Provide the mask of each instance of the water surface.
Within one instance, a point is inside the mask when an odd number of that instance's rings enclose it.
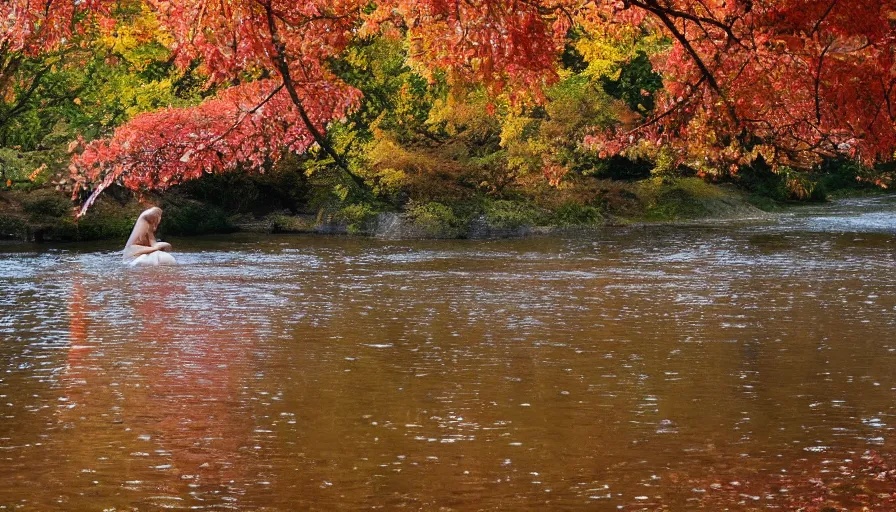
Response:
[[[114,246],[3,246],[0,255],[0,509],[33,510],[328,510],[391,509],[432,510],[653,510],[786,508],[805,482],[850,480],[845,469],[893,452],[896,421],[896,201],[879,199],[846,202],[787,215],[777,225],[622,228],[585,236],[515,240],[406,242],[322,237],[248,236],[175,240],[180,266],[137,270],[122,267]],[[888,480],[863,493],[896,490]]]

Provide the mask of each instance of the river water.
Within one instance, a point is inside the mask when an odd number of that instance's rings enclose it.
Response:
[[[618,228],[581,236],[483,241],[402,241],[294,236],[240,236],[173,240],[180,265],[153,269],[124,269],[114,246],[0,246],[0,358],[0,509],[5,510],[438,510],[760,510],[789,507],[815,492],[845,507],[886,501],[896,479],[862,472],[896,452],[896,199],[854,200],[796,212],[768,225]]]

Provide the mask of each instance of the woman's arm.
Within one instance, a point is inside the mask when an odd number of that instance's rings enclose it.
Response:
[[[134,258],[144,254],[149,254],[162,249],[155,244],[152,247],[148,246],[133,244],[126,248],[124,252],[125,256]]]

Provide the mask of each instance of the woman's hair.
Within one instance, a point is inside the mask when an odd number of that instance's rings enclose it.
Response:
[[[154,219],[156,224],[161,220],[162,210],[158,206],[154,206],[141,213],[140,218],[143,218],[149,220],[150,218]]]
[[[161,219],[162,212],[161,208],[154,206],[142,212],[138,218],[127,242],[125,246],[126,247],[136,244],[143,245],[150,245],[155,242],[154,235],[156,229]]]

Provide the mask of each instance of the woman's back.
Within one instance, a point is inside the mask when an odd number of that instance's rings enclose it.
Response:
[[[140,214],[123,251],[123,258],[132,265],[149,265],[172,264],[176,263],[175,258],[166,252],[171,249],[170,244],[155,241],[155,232],[161,220],[162,209],[153,207]]]

